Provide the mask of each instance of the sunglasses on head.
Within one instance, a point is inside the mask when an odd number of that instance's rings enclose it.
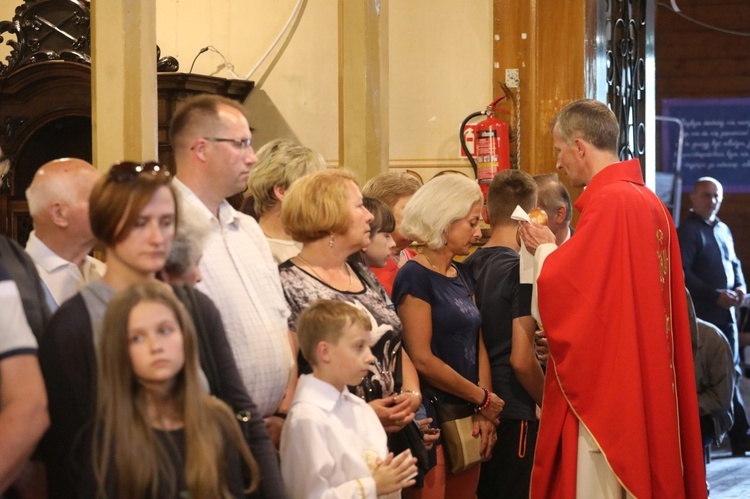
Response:
[[[127,161],[123,161],[112,166],[108,174],[108,179],[116,183],[131,181],[135,179],[142,174],[150,174],[156,176],[170,177],[171,175],[168,169],[157,162],[150,162],[140,163]]]

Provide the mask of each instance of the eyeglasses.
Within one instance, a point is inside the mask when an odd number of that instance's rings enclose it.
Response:
[[[242,152],[252,147],[252,138],[244,139],[221,138],[213,137],[202,137],[206,140],[213,142],[224,142],[233,144],[235,148],[239,149]]]
[[[108,179],[117,183],[135,180],[140,174],[148,173],[155,177],[160,175],[164,177],[169,178],[171,174],[168,169],[157,162],[152,162],[140,163],[127,161],[123,161],[112,166],[108,174]]]

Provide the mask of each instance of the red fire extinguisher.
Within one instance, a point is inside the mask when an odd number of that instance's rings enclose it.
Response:
[[[472,165],[476,177],[486,199],[489,185],[496,174],[501,171],[510,168],[509,127],[507,123],[495,117],[496,104],[505,97],[500,97],[494,101],[483,111],[472,113],[461,123],[460,134],[461,147]],[[479,116],[487,116],[487,118],[474,126],[467,128],[468,122]],[[467,134],[473,136],[474,146],[473,154],[467,146]],[[502,108],[498,110],[509,114],[509,111]],[[470,132],[473,127],[473,134]]]

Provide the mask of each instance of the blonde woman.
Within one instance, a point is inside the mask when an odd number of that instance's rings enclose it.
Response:
[[[311,174],[295,182],[287,194],[282,209],[282,224],[292,237],[303,244],[301,253],[279,266],[282,285],[291,313],[289,324],[291,331],[296,331],[298,315],[317,299],[329,299],[349,302],[368,312],[374,323],[370,337],[370,345],[377,362],[355,390],[373,407],[387,433],[396,433],[413,421],[415,411],[421,402],[416,371],[402,347],[402,329],[400,320],[383,296],[384,292],[373,275],[363,266],[347,264],[347,257],[370,244],[370,223],[374,217],[363,205],[363,199],[355,179],[350,173],[339,170],[327,170]],[[310,363],[301,354],[298,358],[299,374],[311,373]]]
[[[298,254],[302,244],[293,240],[283,228],[281,222],[281,206],[287,191],[294,181],[306,175],[325,169],[325,161],[321,154],[313,150],[286,139],[276,139],[264,145],[257,152],[258,162],[251,171],[248,181],[248,195],[243,206],[243,211],[255,217],[268,241],[275,261],[280,263]],[[248,213],[250,203],[252,207],[252,213]]]
[[[453,259],[457,256],[467,255],[481,236],[479,221],[483,197],[476,182],[459,175],[443,175],[429,182],[416,193],[405,207],[400,230],[402,235],[425,245],[424,250],[401,268],[394,283],[393,299],[404,328],[405,345],[419,374],[422,390],[430,396],[424,398],[427,415],[438,421],[432,402],[473,405],[477,410],[474,420],[474,431],[481,433],[481,452],[484,458],[489,457],[496,438],[495,429],[504,402],[492,392],[490,366],[481,333],[481,315],[473,300],[474,282],[470,272]],[[458,475],[447,475],[442,446],[437,447],[437,464],[425,477],[424,497],[463,498],[476,492],[480,467],[476,466]]]

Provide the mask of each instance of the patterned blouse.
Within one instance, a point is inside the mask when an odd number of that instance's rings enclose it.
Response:
[[[351,264],[364,289],[357,292],[350,292],[337,290],[295,265],[290,260],[279,265],[280,279],[291,314],[288,320],[289,328],[296,333],[296,324],[300,313],[311,303],[319,299],[339,300],[351,303],[369,314],[373,325],[370,340],[370,347],[377,360],[370,373],[353,391],[367,401],[386,397],[401,389],[401,371],[400,362],[402,347],[402,324],[384,290],[370,270],[358,265]],[[311,367],[300,351],[298,358],[299,375],[313,372]]]

